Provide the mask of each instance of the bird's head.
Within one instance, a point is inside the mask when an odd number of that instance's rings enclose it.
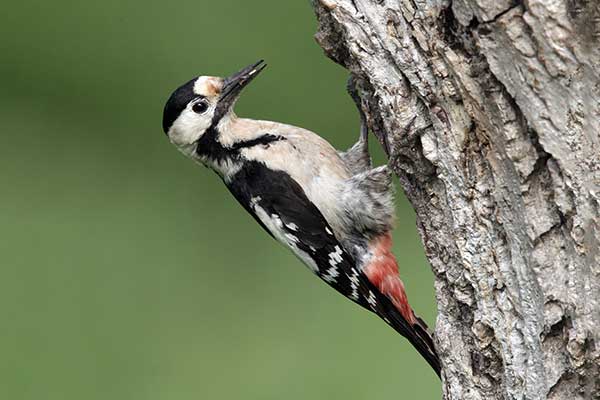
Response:
[[[216,129],[220,122],[229,118],[233,113],[233,108],[242,90],[249,83],[267,66],[262,60],[243,69],[227,78],[204,76],[197,77],[182,85],[173,92],[165,104],[163,115],[163,129],[171,142],[188,155],[195,150],[199,141],[204,134],[211,129]]]

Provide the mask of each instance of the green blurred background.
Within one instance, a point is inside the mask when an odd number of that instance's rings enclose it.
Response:
[[[344,89],[347,73],[325,57],[313,38],[317,24],[308,1],[245,0],[195,1],[172,3],[153,1],[24,1],[5,3],[0,21],[0,120],[2,125],[0,279],[0,397],[4,399],[402,399],[439,399],[439,382],[410,345],[375,316],[355,306],[311,275],[290,253],[275,243],[237,204],[215,175],[184,158],[168,143],[161,129],[162,105],[177,85],[199,74],[226,75],[259,58],[266,58],[270,67],[251,85],[237,107],[239,115],[283,121],[318,131],[340,149],[351,145],[358,133],[358,117]],[[435,318],[431,272],[426,266],[410,206],[399,192],[395,248],[413,306],[431,325]],[[384,161],[375,142],[378,162]]]

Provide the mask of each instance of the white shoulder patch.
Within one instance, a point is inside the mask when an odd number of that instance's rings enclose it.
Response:
[[[296,245],[299,240],[297,237],[284,231],[283,228],[284,225],[279,216],[275,214],[270,215],[259,205],[260,197],[255,197],[251,199],[250,205],[260,220],[279,242],[285,245],[307,266],[315,273],[320,270],[312,258],[305,252],[299,249]]]

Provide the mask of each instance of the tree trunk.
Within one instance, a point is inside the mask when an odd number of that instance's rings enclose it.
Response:
[[[416,212],[418,229],[436,279],[438,314],[435,336],[443,367],[444,399],[600,399],[600,6],[598,0],[312,0],[320,24],[316,38],[328,56],[351,71],[357,81],[362,107],[368,115],[369,125],[387,151],[404,190]]]

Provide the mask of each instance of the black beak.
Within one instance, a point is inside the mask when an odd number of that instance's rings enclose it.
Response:
[[[251,65],[246,67],[224,80],[219,101],[219,108],[224,111],[228,110],[234,104],[242,90],[246,86],[266,67],[263,59]]]

